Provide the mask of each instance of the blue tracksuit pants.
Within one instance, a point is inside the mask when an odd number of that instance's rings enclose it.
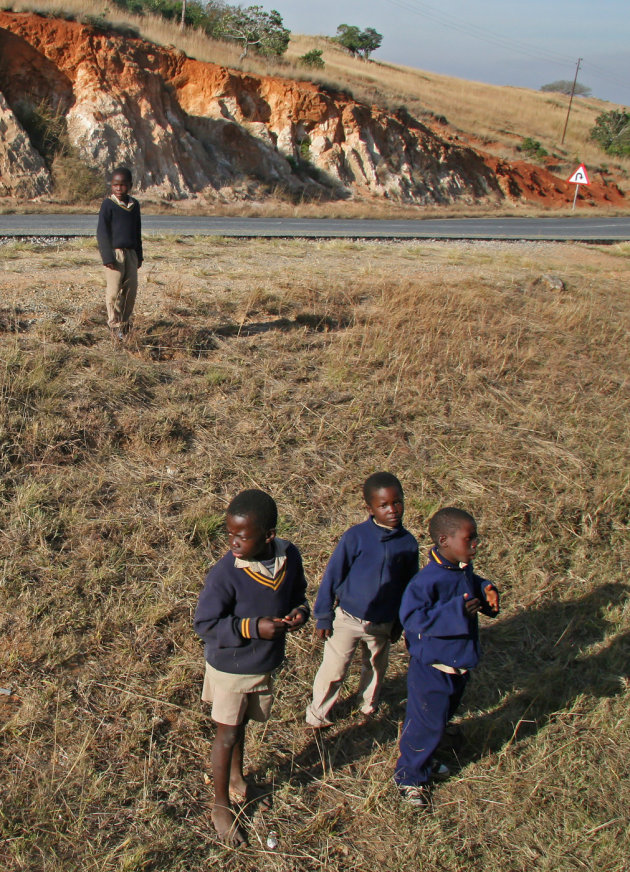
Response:
[[[429,782],[431,771],[431,760],[440,742],[447,724],[458,706],[469,678],[469,672],[459,676],[443,672],[411,656],[407,679],[408,695],[405,719],[400,740],[400,754],[393,779],[400,785],[420,785]]]

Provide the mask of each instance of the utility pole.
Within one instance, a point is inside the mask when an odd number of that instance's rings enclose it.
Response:
[[[182,11],[180,25],[180,29],[184,31],[185,25],[186,3],[186,0],[182,0]]]
[[[562,137],[561,144],[564,144],[567,127],[573,99],[579,70],[582,59],[583,58],[579,58],[577,63],[575,75],[571,92],[569,105],[566,118]]]

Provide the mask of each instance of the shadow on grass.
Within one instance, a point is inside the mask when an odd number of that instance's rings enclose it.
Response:
[[[462,729],[464,739],[445,737],[444,749],[454,749],[461,766],[531,735],[543,728],[553,713],[568,708],[582,694],[598,697],[610,697],[622,693],[624,680],[630,676],[630,632],[618,635],[603,649],[592,655],[582,655],[584,649],[605,639],[610,627],[606,612],[627,598],[629,588],[625,585],[605,584],[581,598],[567,602],[551,602],[483,627],[481,633],[484,653],[464,697]],[[343,766],[368,757],[377,745],[397,742],[400,722],[404,719],[406,695],[406,675],[385,681],[382,697],[382,713],[366,722],[351,723],[343,730],[331,729],[313,734],[313,739],[297,755],[277,754],[278,773],[281,781],[305,784],[320,778],[327,769]],[[336,714],[339,721],[350,714],[352,697],[338,703]],[[472,710],[485,712],[479,715],[471,714]]]
[[[594,654],[583,654],[584,649],[604,640],[611,629],[606,612],[627,598],[629,590],[627,585],[606,583],[575,601],[552,602],[484,627],[481,633],[483,656],[464,698],[465,708],[486,711],[479,716],[469,714],[463,719],[462,727],[466,740],[459,760],[463,763],[532,735],[545,726],[551,714],[568,708],[583,694],[598,698],[615,696],[623,690],[623,682],[630,674],[630,632],[617,635],[601,650]]]

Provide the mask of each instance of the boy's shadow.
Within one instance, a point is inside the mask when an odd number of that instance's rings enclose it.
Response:
[[[464,715],[462,728],[465,739],[458,756],[462,764],[531,735],[543,728],[553,713],[568,708],[582,693],[597,697],[612,697],[623,691],[623,683],[630,673],[630,631],[614,636],[606,646],[594,654],[582,654],[588,647],[604,641],[612,626],[605,613],[628,597],[627,585],[607,583],[576,600],[565,602],[551,602],[534,609],[520,612],[495,624],[483,626],[481,631],[482,657],[464,697]]]
[[[491,624],[484,624],[481,629],[482,657],[464,697],[462,727],[464,741],[446,738],[445,745],[455,749],[460,766],[532,734],[542,728],[554,712],[564,709],[581,694],[610,698],[623,690],[623,679],[630,675],[630,631],[615,636],[607,646],[595,654],[583,655],[584,649],[605,639],[610,626],[606,611],[622,602],[630,591],[626,585],[607,583],[576,600],[565,602],[550,602]],[[321,731],[298,754],[279,752],[276,760],[281,781],[305,784],[322,777],[323,772],[368,757],[377,745],[397,742],[405,710],[406,678],[405,674],[386,680],[382,695],[383,713],[363,723],[350,723],[346,729]],[[339,702],[339,720],[351,709],[351,698]]]

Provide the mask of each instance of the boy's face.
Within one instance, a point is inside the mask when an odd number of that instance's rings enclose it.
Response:
[[[401,524],[404,513],[404,499],[401,490],[395,486],[389,486],[377,490],[373,492],[368,503],[366,504],[370,514],[378,524],[392,528],[396,528]]]
[[[476,523],[469,521],[463,521],[461,525],[450,534],[442,534],[439,538],[439,550],[443,557],[453,563],[469,564],[475,556],[478,543],[478,537]]]
[[[256,518],[252,516],[244,516],[226,515],[226,525],[230,550],[235,557],[246,560],[253,560],[270,559],[273,553],[271,544],[275,536],[275,528],[267,531],[263,530]]]
[[[115,173],[112,178],[111,183],[111,191],[120,199],[126,199],[132,186],[127,177],[121,173]]]

